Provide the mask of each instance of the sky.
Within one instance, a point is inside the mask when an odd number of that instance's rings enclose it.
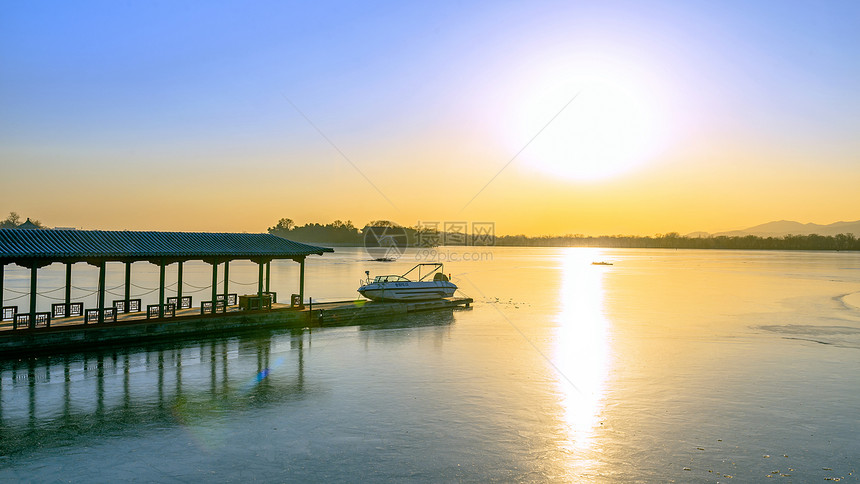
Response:
[[[823,224],[860,217],[860,1],[501,2],[78,1],[58,2],[0,0],[0,211],[38,219],[46,225],[88,229],[262,232],[284,217],[303,223],[349,220],[360,226],[371,220],[388,219],[407,225],[429,222],[494,222],[496,234],[637,234],[733,230],[782,219]]]

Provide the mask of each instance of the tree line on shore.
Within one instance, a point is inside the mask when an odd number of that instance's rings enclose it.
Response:
[[[599,236],[573,235],[553,236],[497,235],[488,243],[486,237],[482,237],[482,245],[509,246],[558,247],[650,248],[725,249],[772,250],[860,250],[860,240],[852,233],[832,235],[787,235],[779,237],[762,237],[753,235],[733,236],[687,237],[674,232],[652,236],[613,235]],[[361,246],[370,228],[386,227],[402,229],[406,234],[410,246],[426,246],[427,240],[436,240],[438,245],[456,245],[443,243],[453,238],[442,232],[433,237],[420,237],[424,233],[420,227],[403,227],[391,221],[379,220],[369,222],[361,228],[355,227],[351,221],[344,222],[337,220],[329,224],[309,223],[299,227],[290,219],[282,219],[274,226],[267,229],[269,233],[300,242]],[[457,237],[458,241],[465,239],[469,245],[470,237]]]
[[[787,235],[780,237],[761,237],[753,235],[736,236],[686,237],[674,232],[652,236],[626,236],[622,235],[602,236],[593,236],[575,235],[530,237],[522,235],[510,236],[497,236],[495,245],[502,246],[577,247],[632,248],[665,248],[775,250],[860,250],[860,240],[852,233],[822,236],[816,234],[804,235]]]
[[[328,244],[350,246],[362,246],[365,232],[373,225],[394,227],[398,225],[388,221],[371,221],[361,229],[355,227],[351,221],[336,220],[328,224],[310,223],[300,226],[295,224],[293,220],[288,218],[281,218],[275,226],[269,227],[267,231],[271,234],[299,242]]]

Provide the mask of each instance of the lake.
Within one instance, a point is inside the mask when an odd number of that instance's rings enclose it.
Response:
[[[123,480],[199,482],[268,481],[728,482],[858,480],[860,452],[860,253],[562,248],[443,247],[435,251],[409,251],[394,263],[370,262],[361,248],[338,248],[334,254],[308,258],[305,295],[320,301],[351,299],[366,269],[373,275],[404,272],[418,262],[442,261],[463,295],[475,298],[472,309],[423,313],[356,326],[274,331],[0,362],[0,480],[98,482]],[[272,263],[272,289],[282,295],[298,291],[298,263]],[[133,297],[157,298],[157,267],[135,263]],[[40,271],[40,308],[62,294],[63,268],[56,265]],[[188,263],[183,293],[210,293],[211,266]],[[76,300],[93,301],[97,269],[77,263],[73,281]],[[231,289],[256,292],[257,266],[237,261],[230,265]],[[29,289],[29,272],[6,267],[6,301]],[[119,264],[109,273],[107,287],[121,294],[123,273]],[[167,280],[175,286],[175,265]]]

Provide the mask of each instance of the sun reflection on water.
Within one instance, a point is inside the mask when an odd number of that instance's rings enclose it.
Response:
[[[580,470],[585,471],[596,462],[588,456],[593,456],[595,431],[599,428],[609,364],[608,322],[604,312],[604,299],[603,276],[612,267],[590,264],[594,261],[600,261],[603,251],[598,249],[574,248],[567,251],[561,259],[561,280],[559,298],[561,310],[557,317],[557,328],[554,344],[553,361],[560,373],[557,378],[563,423],[567,436],[567,450],[572,453]]]

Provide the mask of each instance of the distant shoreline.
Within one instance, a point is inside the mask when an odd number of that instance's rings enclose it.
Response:
[[[492,243],[474,244],[443,244],[432,246],[423,246],[410,239],[409,248],[466,247],[478,250],[482,247],[566,247],[678,249],[752,250],[807,250],[830,251],[860,251],[860,240],[852,234],[839,234],[835,236],[805,235],[789,235],[781,237],[735,236],[722,236],[695,238],[670,234],[656,236],[552,236],[534,237],[520,236],[498,236]],[[300,242],[337,247],[364,247],[363,243],[328,242],[324,240],[305,241],[296,240]]]
[[[816,234],[771,236],[743,235],[718,235],[702,236],[684,235],[674,232],[652,236],[615,235],[588,236],[581,234],[569,234],[557,236],[495,235],[491,224],[488,232],[475,233],[459,232],[430,230],[426,227],[405,227],[389,221],[379,220],[370,222],[362,228],[355,227],[351,221],[344,222],[337,220],[330,224],[315,223],[296,226],[291,219],[282,219],[273,227],[268,228],[268,233],[299,242],[336,247],[364,247],[366,242],[379,243],[387,237],[392,245],[412,247],[451,247],[462,246],[471,247],[494,246],[634,248],[788,250],[860,251],[860,240],[850,230],[836,235],[820,235]],[[841,223],[844,229],[851,224]],[[445,244],[454,240],[458,244]],[[833,226],[821,226],[828,229]]]

